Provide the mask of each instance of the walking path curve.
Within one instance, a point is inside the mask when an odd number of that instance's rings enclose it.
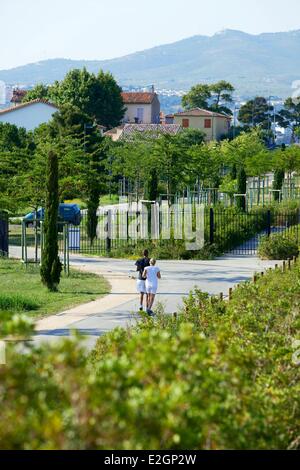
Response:
[[[87,346],[92,347],[99,336],[118,326],[126,326],[135,320],[139,305],[139,299],[136,292],[135,281],[129,277],[135,274],[134,261],[80,256],[72,255],[69,260],[74,268],[104,276],[111,283],[111,293],[100,299],[43,319],[37,322],[35,341],[47,341],[69,336],[72,330],[77,330],[87,337]],[[256,256],[234,255],[228,255],[221,258],[209,261],[159,261],[158,264],[161,269],[162,275],[156,302],[161,302],[165,307],[167,313],[175,312],[182,303],[182,298],[188,295],[191,290],[196,287],[210,294],[228,293],[230,287],[250,279],[255,272],[260,272],[275,265],[276,261],[261,261]],[[16,247],[10,247],[10,257],[20,258],[20,249]]]

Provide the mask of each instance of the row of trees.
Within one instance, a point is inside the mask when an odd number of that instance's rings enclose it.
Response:
[[[43,125],[33,133],[28,133],[9,124],[0,124],[0,183],[2,206],[8,208],[15,212],[17,208],[30,206],[34,209],[45,203],[45,167],[46,157],[51,149],[58,155],[59,169],[59,200],[79,198],[86,201],[88,209],[88,229],[91,240],[95,236],[96,226],[96,213],[101,195],[107,194],[109,186],[113,192],[117,192],[118,182],[123,176],[134,185],[134,190],[139,196],[154,201],[161,193],[174,194],[196,184],[201,188],[217,188],[230,194],[242,193],[237,182],[237,176],[243,168],[247,176],[261,176],[270,171],[286,172],[290,174],[300,171],[300,148],[295,146],[270,152],[266,149],[261,132],[257,129],[242,134],[230,141],[203,143],[203,133],[196,130],[187,130],[175,136],[165,135],[153,136],[137,135],[129,141],[114,142],[102,136],[87,116],[74,106],[64,105],[49,125]],[[11,136],[6,144],[7,134]]]
[[[219,143],[213,142],[207,144],[202,142],[191,142],[187,137],[192,130],[174,137],[163,135],[156,139],[151,138],[147,139],[137,136],[134,142],[126,142],[110,148],[113,153],[112,166],[113,175],[123,175],[129,180],[135,183],[135,190],[138,194],[143,190],[145,197],[154,200],[161,193],[173,194],[197,183],[204,188],[217,188],[230,194],[246,192],[244,183],[242,191],[237,181],[242,170],[241,178],[244,182],[247,176],[262,176],[268,172],[276,170],[291,173],[300,171],[300,148],[295,146],[270,152],[265,146],[262,133],[257,129],[250,132],[243,133],[234,140],[226,140]]]

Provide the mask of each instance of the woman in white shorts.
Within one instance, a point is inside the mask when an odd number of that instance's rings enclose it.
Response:
[[[149,266],[150,264],[149,254],[148,250],[144,250],[143,254],[143,258],[140,259],[136,261],[135,265],[138,272],[137,286],[137,290],[140,295],[140,311],[143,311],[144,297],[145,295],[146,297],[146,290],[145,283],[146,279],[143,275],[145,268]]]
[[[149,315],[153,315],[152,308],[154,302],[158,287],[158,279],[161,279],[160,267],[156,266],[156,260],[151,258],[150,262],[150,266],[145,268],[143,275],[146,278],[145,285],[147,297],[147,312]]]

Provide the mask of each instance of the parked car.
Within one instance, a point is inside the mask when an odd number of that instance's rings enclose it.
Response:
[[[81,221],[81,214],[79,206],[76,204],[68,204],[63,203],[59,204],[58,217],[59,222],[67,222],[75,226],[79,226]],[[38,213],[32,212],[26,215],[23,220],[25,221],[26,225],[32,224],[35,219],[39,221],[44,220],[44,215],[45,211],[44,208],[39,208],[37,212]]]

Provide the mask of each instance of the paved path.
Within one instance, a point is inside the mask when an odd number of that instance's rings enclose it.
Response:
[[[111,294],[103,298],[44,319],[37,321],[35,341],[54,340],[60,337],[67,336],[75,329],[87,336],[87,344],[91,347],[95,344],[96,338],[117,326],[125,326],[135,321],[136,315],[139,305],[139,301],[135,286],[135,281],[128,277],[134,274],[134,261],[100,258],[91,258],[73,255],[70,259],[72,266],[78,269],[102,275],[107,278],[112,287]],[[268,262],[262,261],[253,256],[237,256],[230,255],[211,261],[162,261],[158,263],[161,269],[162,275],[157,300],[163,304],[167,313],[175,312],[182,303],[182,298],[188,294],[195,286],[211,294],[227,293],[230,287],[247,280],[251,278],[254,272],[260,272],[269,267],[274,266],[275,262]],[[10,247],[10,257],[20,257],[19,247]]]

